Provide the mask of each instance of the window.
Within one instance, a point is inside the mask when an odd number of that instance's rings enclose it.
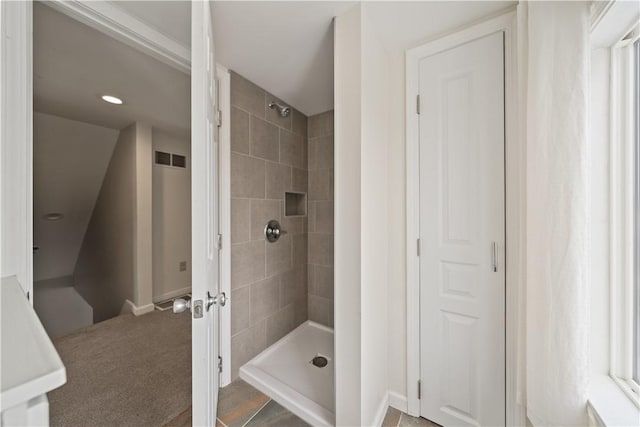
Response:
[[[634,221],[633,276],[634,307],[633,308],[633,374],[632,378],[635,383],[637,392],[637,387],[640,382],[640,376],[639,372],[640,368],[640,40],[636,40],[633,51],[634,75],[634,110],[633,114],[634,118],[634,166],[633,191],[634,195],[633,216]]]
[[[612,200],[611,243],[611,304],[612,328],[611,342],[612,348],[611,375],[633,401],[640,406],[640,123],[640,25],[636,27],[611,49],[612,63],[611,74],[612,82],[611,105],[612,110],[611,167],[612,180],[611,193]]]

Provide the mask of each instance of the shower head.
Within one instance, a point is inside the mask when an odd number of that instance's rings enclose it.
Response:
[[[268,104],[269,108],[277,110],[280,116],[283,117],[288,117],[291,111],[290,107],[286,106],[287,105],[282,105],[274,101],[273,101]]]

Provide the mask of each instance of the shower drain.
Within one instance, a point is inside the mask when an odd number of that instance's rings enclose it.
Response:
[[[317,356],[313,358],[311,362],[314,366],[321,368],[327,366],[328,362],[327,358],[323,356]]]

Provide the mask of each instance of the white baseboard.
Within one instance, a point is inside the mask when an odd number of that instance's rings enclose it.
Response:
[[[373,419],[371,425],[376,426],[382,426],[384,419],[386,415],[389,404],[389,392],[386,392],[381,400],[377,410]]]
[[[408,402],[407,397],[393,391],[389,391],[389,406],[390,406],[404,413],[408,413]]]
[[[187,286],[176,290],[170,291],[160,295],[153,295],[153,303],[163,302],[176,297],[182,296],[191,292],[191,286]]]
[[[148,304],[138,307],[134,303],[127,299],[125,301],[121,310],[121,314],[128,314],[130,313],[136,316],[142,315],[151,312],[155,310],[154,304]]]

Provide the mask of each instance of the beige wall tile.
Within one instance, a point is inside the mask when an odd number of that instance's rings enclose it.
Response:
[[[308,138],[314,138],[322,136],[330,135],[334,133],[334,114],[333,110],[332,110],[308,118]]]
[[[308,300],[307,296],[300,298],[298,298],[294,304],[295,306],[294,324],[294,328],[298,326],[302,323],[308,320]]]
[[[292,235],[306,233],[306,227],[304,226],[306,222],[306,217],[286,217],[281,217],[282,220],[281,223],[282,228],[288,233]]]
[[[313,295],[309,295],[308,302],[308,312],[309,320],[320,323],[324,325],[328,325],[329,323],[330,307],[332,304],[330,300],[325,298],[319,297]]]
[[[308,232],[314,232],[315,230],[316,216],[316,202],[314,201],[308,201],[308,215],[307,213],[308,220],[307,224],[308,228]]]
[[[289,270],[281,275],[280,285],[279,302],[279,307],[283,308],[286,306],[295,302],[296,298],[298,298],[298,292],[296,280],[296,274],[295,270]]]
[[[308,238],[307,234],[293,235],[293,266],[306,265],[308,262]]]
[[[304,168],[303,158],[305,141],[303,137],[286,130],[280,128],[280,163],[299,168]]]
[[[241,331],[251,326],[251,324],[250,286],[246,286],[231,292],[231,300],[233,303],[231,307],[231,334],[232,336]]]
[[[333,135],[328,135],[330,136],[321,137],[310,140],[309,144],[314,147],[315,153],[315,158],[314,169],[333,169],[334,165],[334,139]]]
[[[331,200],[332,189],[331,188],[331,176],[328,170],[309,170],[308,187],[308,192],[309,200]]]
[[[292,242],[291,235],[287,234],[281,236],[278,241],[271,243],[267,243],[266,251],[267,267],[267,276],[269,276],[284,272],[292,268]]]
[[[257,157],[277,162],[279,159],[279,137],[278,128],[274,125],[253,116],[250,119],[250,145],[251,155]]]
[[[295,308],[293,305],[289,305],[267,319],[267,328],[266,326],[267,342],[268,346],[274,343],[293,329],[295,318]]]
[[[291,167],[274,163],[268,162],[266,166],[266,198],[273,199],[280,199],[284,200],[284,193],[290,190],[291,184],[291,176],[292,174]]]
[[[292,183],[291,188],[293,191],[306,193],[308,190],[308,171],[304,170],[305,169],[292,168]]]
[[[233,244],[231,251],[231,279],[232,289],[237,289],[247,284],[255,282],[265,277],[265,241],[252,241],[250,242]]]
[[[266,120],[288,130],[292,130],[292,124],[293,108],[291,107],[291,113],[286,117],[282,117],[279,113],[277,109],[272,109],[268,107],[268,104],[273,101],[278,103],[282,105],[290,106],[280,99],[275,97],[271,94],[267,93],[266,95],[265,102]]]
[[[250,217],[251,219],[250,203],[250,199],[231,199],[231,243],[237,243],[250,240]]]
[[[334,269],[330,266],[325,266],[315,265],[314,267],[311,281],[312,285],[309,292],[315,296],[319,296],[333,300],[334,296]]]
[[[314,233],[309,233],[308,236],[309,241],[308,250],[309,263],[312,264],[329,266],[333,265],[334,254],[333,241],[333,235]]]
[[[231,105],[238,107],[254,115],[263,119],[265,118],[265,93],[261,88],[233,71],[231,73]]]
[[[278,310],[279,306],[280,278],[279,276],[274,276],[251,285],[251,322],[254,324],[263,319],[273,314]]]
[[[265,181],[266,177],[265,168],[265,161],[253,158],[243,155],[231,153],[231,193],[232,197],[243,198],[241,197],[261,198],[265,198]]]
[[[333,234],[334,230],[334,205],[333,201],[316,201],[314,207],[315,205],[315,232],[328,233]]]
[[[245,154],[249,154],[249,114],[235,107],[231,107],[231,128],[230,133],[231,145],[231,149],[233,152],[237,152]]]
[[[297,134],[302,135],[306,140],[307,136],[307,117],[300,112],[294,109],[292,112],[292,131]]]
[[[251,240],[264,240],[264,229],[269,220],[275,219],[273,220],[281,221],[281,200],[251,200]]]
[[[232,378],[238,377],[239,368],[266,348],[266,321],[262,321],[237,334],[231,338],[231,370]]]

